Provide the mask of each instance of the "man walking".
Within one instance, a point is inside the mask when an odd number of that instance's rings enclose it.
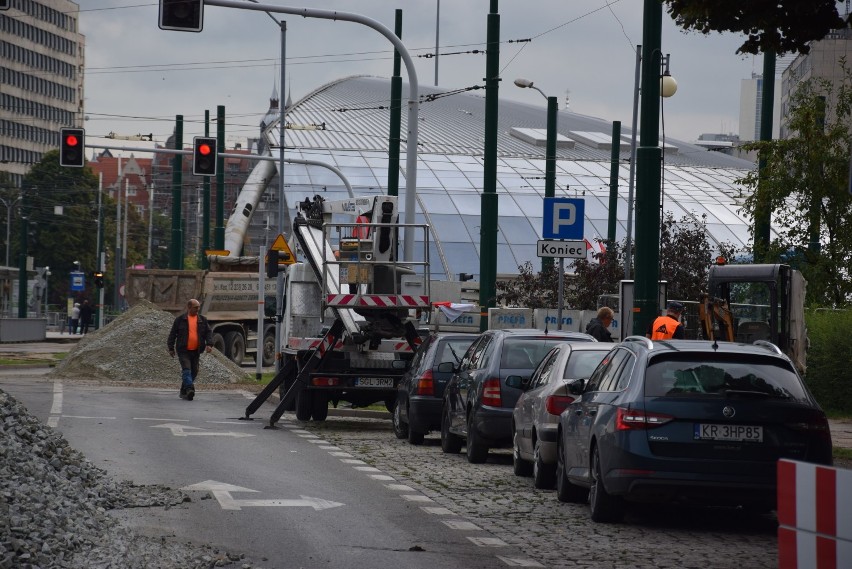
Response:
[[[83,304],[80,309],[80,333],[84,335],[88,333],[88,331],[93,313],[93,310],[88,300],[87,299],[83,301]]]
[[[169,353],[173,358],[177,352],[181,370],[182,383],[180,393],[181,399],[193,400],[195,394],[194,382],[197,377],[200,356],[202,351],[211,352],[213,342],[212,331],[206,318],[199,314],[200,302],[195,299],[190,299],[187,304],[187,311],[175,318],[168,338],[167,345]]]

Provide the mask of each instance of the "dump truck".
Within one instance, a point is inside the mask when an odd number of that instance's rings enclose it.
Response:
[[[289,247],[300,261],[285,267],[282,325],[282,360],[275,378],[246,409],[247,419],[278,389],[281,401],[269,419],[273,427],[285,410],[295,410],[297,420],[325,420],[330,406],[346,402],[358,408],[381,402],[391,411],[396,399],[396,389],[421,341],[419,316],[430,309],[429,226],[424,224],[399,224],[396,196],[374,196],[330,202],[317,195],[299,204]],[[414,255],[418,260],[400,261],[398,248],[400,231],[412,231],[423,250]]]

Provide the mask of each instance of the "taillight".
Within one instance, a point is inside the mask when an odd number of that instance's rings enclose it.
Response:
[[[497,407],[502,407],[502,401],[500,383],[500,378],[490,378],[485,380],[483,385],[482,404]]]
[[[340,381],[337,377],[316,376],[311,379],[311,384],[315,386],[335,386],[339,385]]]
[[[570,404],[576,399],[570,396],[556,395],[551,395],[546,398],[545,405],[545,410],[552,415],[560,415],[567,407]]]
[[[434,396],[434,387],[433,374],[431,369],[425,371],[423,375],[418,379],[417,388],[417,395],[426,396]]]
[[[652,413],[641,410],[620,407],[617,409],[616,424],[616,430],[650,429],[660,426],[674,419],[674,416],[658,413]]]
[[[830,430],[828,420],[824,415],[819,417],[816,417],[809,421],[794,423],[788,423],[787,428],[805,433],[810,433],[825,439],[831,440]]]

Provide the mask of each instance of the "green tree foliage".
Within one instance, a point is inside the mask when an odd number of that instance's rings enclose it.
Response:
[[[597,310],[599,296],[606,294],[618,294],[618,282],[624,278],[624,243],[614,243],[605,247],[605,251],[595,251],[591,254],[592,260],[588,258],[576,260],[574,264],[574,275],[566,281],[570,284],[566,288],[565,299],[566,305],[579,309]],[[599,248],[606,241],[596,240]]]
[[[849,178],[850,134],[852,130],[852,74],[846,69],[845,79],[838,85],[824,80],[803,82],[791,98],[788,115],[788,125],[792,135],[785,139],[751,143],[745,148],[756,149],[766,165],[763,173],[751,172],[739,181],[751,190],[742,207],[746,215],[753,216],[759,199],[769,199],[777,236],[770,245],[770,254],[780,262],[788,262],[801,270],[808,282],[807,303],[812,306],[845,306],[852,300],[852,280],[850,276],[852,255],[852,197],[847,188]]]
[[[805,313],[810,341],[807,371],[805,378],[807,384],[821,406],[827,410],[848,414],[852,413],[852,367],[846,365],[838,355],[852,353],[852,336],[848,333],[852,326],[852,310],[810,310]]]
[[[745,35],[746,39],[736,52],[755,54],[772,51],[778,54],[797,51],[801,53],[809,53],[808,42],[821,39],[833,30],[845,27],[848,23],[838,12],[839,2],[832,0],[663,0],[667,11],[679,26],[688,31],[696,31],[706,35],[712,32],[732,32]]]

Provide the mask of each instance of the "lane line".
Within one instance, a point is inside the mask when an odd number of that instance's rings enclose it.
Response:
[[[51,408],[48,419],[47,425],[52,428],[57,428],[62,411],[63,403],[63,383],[56,381],[53,385],[53,395]]]

